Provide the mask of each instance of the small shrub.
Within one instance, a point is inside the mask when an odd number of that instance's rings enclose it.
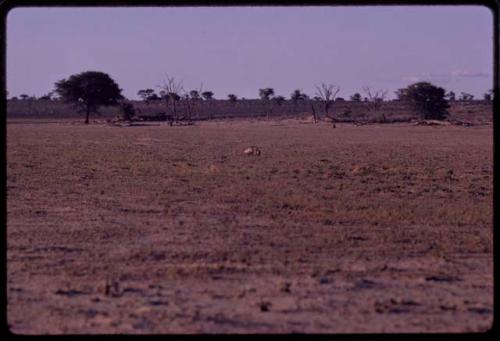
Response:
[[[386,115],[383,113],[377,116],[379,117],[376,118],[376,122],[379,123],[387,123],[388,121]]]
[[[346,118],[349,117],[350,117],[350,116],[352,113],[353,112],[349,109],[347,109],[342,112],[342,116]]]
[[[134,106],[130,103],[122,103],[120,107],[120,114],[122,119],[128,121],[132,120],[132,119],[135,115],[136,112]]]

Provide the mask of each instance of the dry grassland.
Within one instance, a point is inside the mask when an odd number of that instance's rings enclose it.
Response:
[[[492,213],[493,143],[491,126],[461,127],[417,127],[406,124],[356,126],[352,125],[304,124],[294,120],[269,122],[240,120],[198,123],[187,127],[170,127],[165,124],[120,128],[100,124],[88,125],[66,121],[43,124],[17,120],[7,124],[7,209],[8,323],[13,333],[258,333],[470,332],[487,330],[493,321],[492,240]],[[242,151],[253,144],[262,150],[261,156],[245,156]]]

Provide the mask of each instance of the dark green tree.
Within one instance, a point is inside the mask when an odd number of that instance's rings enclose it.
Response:
[[[261,88],[263,89],[259,89],[259,97],[263,100],[269,100],[272,95],[273,97],[274,93],[274,89],[272,88]]]
[[[198,100],[200,99],[200,95],[198,90],[191,90],[189,94],[191,99],[194,100]]]
[[[162,99],[155,93],[154,93],[149,96],[147,98],[148,101],[157,101]]]
[[[208,104],[209,110],[208,118],[209,120],[213,119],[213,114],[212,109],[213,99],[214,93],[211,91],[205,91],[201,93],[202,96]]]
[[[491,101],[493,98],[493,90],[491,89],[489,90],[487,90],[489,91],[483,94],[483,99],[486,101]]]
[[[55,91],[65,102],[72,103],[80,110],[85,113],[85,124],[89,124],[89,119],[90,113],[98,113],[99,106],[109,106],[116,105],[122,99],[121,90],[111,77],[106,73],[95,71],[87,71],[81,73],[72,75],[67,79],[63,79],[55,83]]]
[[[138,96],[142,98],[143,101],[146,101],[150,100],[151,96],[154,94],[154,90],[152,89],[142,89],[144,90],[139,90],[137,93]]]
[[[293,91],[294,92],[290,95],[290,99],[292,100],[294,108],[294,112],[297,112],[297,109],[299,101],[305,100],[309,98],[308,97],[306,94],[302,93],[300,89],[297,89]]]
[[[445,98],[445,89],[436,86],[427,82],[417,82],[397,91],[398,98],[402,101],[408,102],[416,110],[420,113],[423,119],[429,119],[444,120],[448,115],[449,104]]]
[[[360,94],[361,93],[356,93],[351,96],[350,95],[350,100],[354,102],[361,102],[362,98]]]
[[[233,104],[237,102],[238,99],[236,95],[234,94],[228,94],[228,99],[232,104],[233,102]]]
[[[133,117],[134,117],[136,112],[135,108],[133,104],[128,102],[122,102],[120,106],[120,110],[121,118],[126,121],[131,121]]]
[[[50,92],[40,97],[39,96],[39,100],[51,101],[53,98],[53,92]]]
[[[208,101],[213,99],[214,93],[211,91],[205,91],[202,93],[202,97],[206,100]]]
[[[275,96],[277,97],[273,97],[272,100],[279,106],[281,106],[285,101],[285,97],[283,96]]]
[[[259,90],[259,96],[262,101],[263,101],[264,107],[267,117],[267,119],[269,119],[273,109],[273,105],[271,101],[270,100],[273,95],[274,97],[274,89],[272,88],[262,88],[260,89]]]
[[[462,101],[469,101],[473,100],[474,96],[474,95],[464,92],[461,92],[460,99]]]
[[[451,92],[448,92],[445,96],[448,100],[449,101],[455,101],[456,99],[456,95],[453,91],[449,91]]]

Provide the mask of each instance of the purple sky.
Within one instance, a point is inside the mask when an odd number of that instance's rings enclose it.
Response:
[[[93,70],[106,72],[117,82],[127,98],[135,98],[138,90],[146,88],[157,89],[167,74],[183,81],[185,90],[197,89],[203,82],[203,88],[214,92],[216,98],[227,98],[227,94],[234,93],[239,97],[257,98],[259,88],[273,87],[276,94],[288,97],[293,90],[298,88],[314,96],[314,85],[326,82],[341,85],[339,96],[347,98],[367,85],[375,89],[387,89],[392,99],[394,91],[416,81],[425,80],[458,93],[465,91],[479,97],[493,86],[493,15],[487,8],[478,6],[459,6],[286,7],[111,8],[18,8],[9,12],[7,20],[7,88],[11,97],[24,94],[40,96],[52,90],[54,82],[78,72]]]

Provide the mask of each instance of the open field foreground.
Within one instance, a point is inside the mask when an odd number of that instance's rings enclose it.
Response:
[[[119,128],[101,124],[84,125],[73,120],[42,124],[19,121],[7,123],[7,218],[8,322],[13,333],[289,333],[472,332],[488,330],[493,320],[492,221],[493,138],[491,126],[412,126],[408,124],[358,126],[340,123],[335,130],[328,123],[306,124],[296,121],[255,121],[201,122],[193,126],[171,127],[165,124]],[[263,153],[259,156],[243,155],[244,148],[257,145]]]

